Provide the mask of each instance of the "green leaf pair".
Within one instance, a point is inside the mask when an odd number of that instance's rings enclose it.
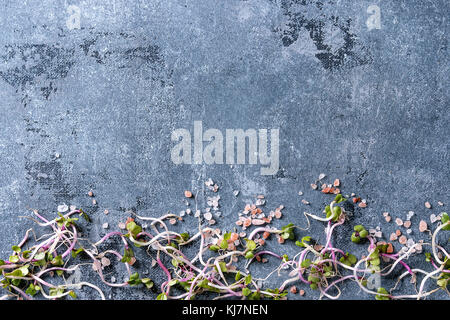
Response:
[[[293,240],[295,239],[294,228],[294,224],[290,223],[287,225],[282,227],[281,230],[281,237],[285,240]]]
[[[347,252],[344,256],[339,259],[339,261],[346,265],[351,267],[353,265],[357,262],[357,257],[354,255]]]
[[[334,201],[337,203],[340,203],[345,201],[348,200],[341,195],[342,194],[337,194]]]
[[[305,236],[303,237],[302,237],[301,241],[296,240],[295,244],[300,247],[306,247],[307,243],[311,241],[311,237],[309,236]]]
[[[27,288],[25,292],[27,292],[25,293],[31,296],[35,296],[41,288],[39,287],[41,286],[35,285],[32,283],[31,283],[28,288]]]
[[[142,227],[138,225],[133,221],[131,221],[126,224],[126,228],[133,237],[135,240],[137,236],[137,235],[142,232]]]
[[[24,277],[28,275],[29,273],[29,265],[25,265],[25,266],[19,268],[12,271],[13,272],[7,273],[6,272],[5,276],[10,277]]]
[[[131,261],[134,256],[134,254],[131,248],[125,248],[124,254],[120,262],[127,263],[131,262]]]
[[[331,218],[331,221],[335,222],[338,221],[339,218],[342,212],[342,208],[338,206],[334,206],[332,211],[330,205],[328,205],[325,207],[326,219]]]
[[[361,225],[358,225],[354,226],[354,231],[351,237],[351,241],[355,243],[358,243],[363,239],[367,238],[368,234],[368,231]]]

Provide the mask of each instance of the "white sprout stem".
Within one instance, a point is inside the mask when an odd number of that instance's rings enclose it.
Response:
[[[421,283],[420,288],[419,286],[419,291],[417,295],[417,300],[419,300],[422,296],[422,292],[426,282],[429,278],[435,274],[440,272],[444,269],[444,265],[441,265],[441,267],[430,273],[425,276]]]
[[[444,262],[439,259],[436,248],[436,237],[439,231],[445,227],[450,224],[450,221],[445,222],[447,223],[442,224],[437,228],[433,234],[432,239],[432,246],[433,254],[435,259],[439,264],[443,264]]]

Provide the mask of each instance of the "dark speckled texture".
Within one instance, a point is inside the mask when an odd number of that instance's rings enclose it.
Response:
[[[361,255],[366,246],[347,245],[351,224],[362,223],[371,228],[381,226],[386,239],[395,227],[384,222],[382,212],[389,211],[393,217],[405,218],[409,210],[414,210],[412,238],[427,239],[417,231],[419,221],[449,208],[449,83],[448,20],[450,5],[446,0],[352,1],[274,0],[224,1],[72,1],[45,1],[3,2],[0,6],[0,175],[0,255],[4,257],[32,223],[18,217],[30,214],[29,208],[35,208],[50,218],[61,203],[80,205],[93,217],[93,224],[83,231],[93,240],[105,233],[101,226],[106,221],[113,227],[127,216],[126,210],[155,216],[168,211],[177,212],[184,209],[182,190],[200,188],[199,207],[206,207],[204,181],[210,177],[219,184],[223,217],[219,222],[220,227],[231,228],[240,208],[257,194],[266,194],[269,209],[285,204],[284,217],[276,226],[289,222],[304,225],[303,210],[319,213],[330,197],[311,190],[309,186],[323,171],[330,183],[336,176],[342,180],[344,194],[355,192],[369,202],[366,209],[355,208],[351,223],[335,235],[334,244]],[[280,128],[280,170],[275,176],[261,176],[257,165],[174,165],[170,160],[170,133],[177,128],[192,129],[194,120],[202,120],[204,128]],[[155,296],[140,289],[105,289],[107,297],[115,299],[147,299]],[[367,30],[368,7],[374,3],[381,8],[381,29]],[[81,29],[69,30],[66,24],[69,3],[81,9]],[[342,285],[342,297],[348,299],[373,298],[359,292],[355,283]],[[148,270],[159,286],[164,274],[142,263],[137,270]],[[323,224],[314,222],[311,230],[316,239],[323,241]],[[194,230],[197,221],[189,216],[181,229]],[[267,287],[281,283],[285,276],[269,278]],[[397,292],[415,292],[406,280]],[[93,189],[99,205],[93,205],[86,193]],[[95,292],[86,289],[79,297],[98,298]],[[280,249],[292,256],[297,248],[286,245]],[[443,247],[449,247],[448,233],[439,239]],[[426,268],[421,258],[412,258],[411,263]],[[448,299],[448,295],[441,290],[433,299]],[[317,298],[318,294],[308,290],[304,298]],[[268,270],[253,266],[255,274],[263,274]],[[426,199],[433,204],[431,211],[423,207]],[[299,202],[303,197],[312,203],[307,207]],[[390,288],[393,284],[387,278],[382,285]],[[236,199],[232,194],[233,189],[242,191]],[[97,283],[97,277],[85,277]],[[441,209],[436,201],[446,204]]]

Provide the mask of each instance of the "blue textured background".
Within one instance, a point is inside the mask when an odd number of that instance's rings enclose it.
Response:
[[[330,197],[313,191],[308,186],[324,171],[331,180],[337,177],[343,182],[343,194],[355,192],[370,203],[366,209],[355,208],[354,221],[370,227],[382,226],[384,236],[388,238],[394,227],[385,223],[381,213],[388,210],[393,217],[405,218],[408,210],[415,211],[412,236],[417,240],[426,236],[417,232],[418,220],[440,212],[435,202],[449,203],[449,133],[448,64],[449,2],[444,0],[362,1],[255,0],[251,1],[43,1],[16,2],[2,0],[0,7],[0,252],[4,258],[32,223],[17,216],[30,215],[29,208],[35,208],[50,218],[61,203],[81,205],[95,220],[86,232],[93,240],[105,233],[101,226],[106,221],[114,228],[127,210],[155,216],[170,210],[176,213],[185,208],[182,190],[200,188],[199,207],[206,207],[204,181],[210,177],[219,184],[223,217],[218,226],[225,228],[233,226],[239,209],[257,194],[266,194],[269,210],[284,203],[284,221],[304,225],[303,209],[319,213]],[[259,166],[193,165],[175,166],[170,160],[170,133],[177,128],[191,129],[194,120],[202,120],[204,128],[280,128],[280,170],[276,176],[260,176]],[[155,297],[142,289],[105,289],[109,298],[138,299]],[[69,30],[66,25],[68,5],[77,5],[81,10],[81,29]],[[381,7],[381,29],[367,30],[368,6],[373,4]],[[356,284],[345,284],[342,296],[347,299],[372,297],[358,292]],[[347,246],[350,225],[335,236],[336,245]],[[164,276],[159,271],[141,264],[138,270],[149,269],[158,286]],[[323,225],[315,222],[311,232],[323,242]],[[189,216],[181,229],[194,229],[197,221]],[[86,193],[93,189],[99,205],[93,206]],[[365,246],[350,245],[347,249],[362,254]],[[281,250],[292,255],[296,250],[293,245],[285,245]],[[406,280],[399,291],[414,293]],[[270,278],[268,287],[281,283],[282,279]],[[308,208],[300,203],[302,197],[312,202]],[[426,199],[434,205],[432,210],[424,209]],[[262,275],[266,270],[254,266],[254,272]],[[99,297],[87,289],[84,297]],[[439,240],[448,247],[448,234]],[[308,290],[305,299],[319,296]],[[449,298],[442,291],[433,298]],[[233,189],[242,191],[236,199],[232,194]],[[306,194],[298,197],[299,189]]]

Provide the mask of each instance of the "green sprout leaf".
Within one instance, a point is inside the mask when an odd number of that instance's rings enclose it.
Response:
[[[247,259],[251,259],[255,256],[254,255],[253,251],[249,251],[245,254],[245,258]]]
[[[311,261],[310,259],[306,259],[302,261],[301,266],[303,268],[307,268],[311,265]]]
[[[246,284],[244,285],[249,285],[251,283],[252,279],[252,278],[251,274],[248,274],[245,278],[244,282]]]
[[[80,213],[80,217],[81,215],[87,222],[91,222],[90,217],[81,209],[79,209]]]
[[[348,266],[350,266],[354,265],[357,261],[357,260],[356,256],[352,255],[347,252],[346,255],[340,258],[340,262]]]
[[[136,272],[132,274],[127,282],[130,286],[134,286],[142,283],[142,282],[140,278],[138,273]]]
[[[126,263],[131,262],[131,261],[134,256],[134,254],[131,248],[125,248],[124,254],[121,260],[121,262]]]
[[[225,250],[226,249],[228,248],[228,244],[227,240],[223,239],[220,243],[220,248]]]
[[[189,233],[185,232],[183,233],[180,234],[180,235],[182,239],[184,242],[188,241],[190,237]]]
[[[126,224],[126,228],[130,233],[133,237],[134,238],[136,238],[138,234],[142,232],[142,227],[138,225],[133,221],[131,221]]]
[[[348,200],[341,195],[342,194],[337,194],[334,201],[337,203],[340,203],[345,201]]]
[[[8,260],[12,263],[15,263],[19,261],[19,256],[15,255],[11,255],[13,256],[10,256]]]
[[[59,255],[57,256],[51,260],[51,264],[55,266],[61,266],[65,263],[64,262],[61,255]]]
[[[79,249],[75,250],[76,249],[72,250],[71,255],[74,259],[75,258],[82,252],[84,252],[84,248],[80,247]]]
[[[442,224],[448,224],[441,229],[448,231],[450,230],[450,222],[449,224],[450,219],[449,215],[445,212],[442,212],[442,215],[441,220]]]
[[[211,245],[209,248],[210,250],[215,252],[219,250],[221,248],[219,246],[215,245]]]
[[[146,288],[150,289],[153,288],[154,284],[152,280],[148,278],[142,278],[141,281],[146,287]]]
[[[41,288],[37,285],[35,285],[31,283],[28,288],[27,288],[25,292],[27,292],[25,293],[31,296],[35,296],[38,292],[40,289]]]
[[[355,243],[359,243],[360,241],[368,236],[368,231],[361,225],[358,225],[354,226],[354,232],[353,232],[351,237],[351,241]]]
[[[293,240],[295,239],[294,228],[295,227],[294,224],[290,223],[287,225],[282,227],[281,230],[281,237],[286,240]]]
[[[251,294],[251,290],[249,288],[245,287],[244,289],[243,287],[242,294],[242,295],[247,297],[248,296]]]
[[[389,296],[385,296],[389,294],[388,291],[384,288],[381,287],[376,291],[380,294],[375,296],[376,300],[390,300],[390,298]]]
[[[58,287],[54,288],[51,288],[49,291],[50,296],[56,296],[60,295],[64,293],[64,289],[63,288],[59,288]]]
[[[296,240],[295,244],[300,247],[306,247],[307,243],[311,241],[311,237],[309,236],[305,236],[303,237],[302,237],[301,241]]]
[[[246,248],[250,251],[252,251],[256,249],[256,244],[253,240],[245,239],[246,243]]]
[[[158,295],[156,299],[157,300],[168,300],[167,295],[164,293],[162,293]]]

